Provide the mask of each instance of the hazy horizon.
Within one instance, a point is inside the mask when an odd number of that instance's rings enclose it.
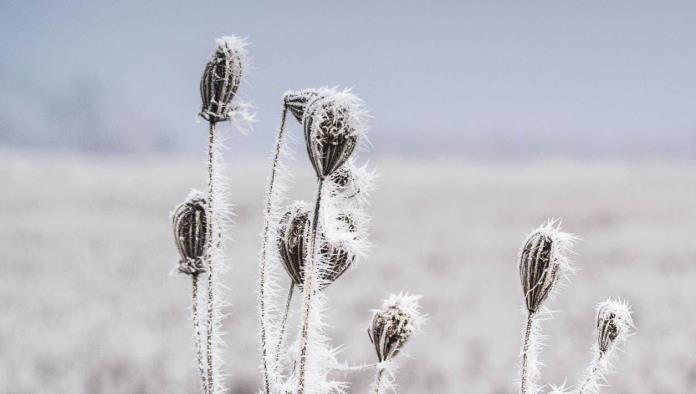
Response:
[[[108,153],[159,152],[194,153],[202,151],[206,126],[195,121],[199,109],[198,80],[216,36],[235,34],[249,38],[252,69],[240,96],[254,105],[259,119],[253,132],[239,141],[240,154],[255,156],[269,152],[280,113],[280,96],[285,90],[324,85],[350,87],[365,100],[373,116],[371,134],[375,154],[506,156],[537,157],[541,155],[693,157],[696,152],[696,54],[694,16],[696,3],[685,1],[586,1],[578,3],[552,1],[440,2],[426,5],[411,1],[368,3],[257,2],[249,3],[219,2],[173,6],[161,0],[146,3],[4,2],[0,16],[0,147]]]

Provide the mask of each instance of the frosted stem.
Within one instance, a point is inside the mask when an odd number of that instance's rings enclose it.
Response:
[[[307,368],[308,346],[309,342],[310,316],[313,295],[317,291],[316,278],[316,265],[317,261],[316,250],[316,246],[318,239],[318,231],[317,231],[320,214],[324,178],[319,178],[317,191],[317,195],[310,235],[311,242],[305,266],[304,277],[302,315],[302,322],[300,334],[299,378],[298,389],[298,394],[303,394],[305,389],[305,383]]]
[[[521,394],[527,394],[529,389],[527,388],[530,384],[530,373],[529,360],[531,356],[530,353],[531,349],[532,333],[534,314],[530,311],[528,314],[523,344],[522,355],[521,385]]]
[[[209,129],[208,162],[208,213],[207,231],[208,235],[207,239],[208,283],[207,322],[207,381],[208,393],[213,393],[215,380],[214,371],[213,345],[216,325],[214,320],[215,300],[214,296],[215,270],[215,265],[212,256],[213,243],[215,227],[214,218],[214,186],[215,134],[216,122],[209,122]]]
[[[582,394],[586,392],[591,387],[595,387],[594,393],[597,391],[596,386],[597,380],[601,379],[601,371],[600,364],[602,360],[601,355],[596,357],[596,359],[592,364],[577,391],[578,394]],[[591,388],[588,392],[594,392]]]
[[[278,341],[276,348],[276,363],[279,363],[280,354],[285,334],[288,317],[293,295],[294,291],[294,282],[291,282],[287,296],[286,301],[284,313],[281,323]]]
[[[198,309],[198,274],[194,274],[192,277],[192,318],[194,335],[194,339],[197,356],[197,362],[199,371],[201,388],[200,386],[201,393],[207,393],[207,376],[205,360],[204,361],[203,346],[201,341],[200,320]]]
[[[270,353],[268,348],[267,313],[267,306],[270,302],[270,296],[267,288],[268,282],[268,276],[267,257],[269,242],[269,231],[271,222],[276,179],[282,147],[287,111],[287,107],[284,106],[281,118],[281,123],[278,132],[270,177],[266,195],[264,214],[264,226],[261,257],[259,267],[259,301],[260,323],[260,336],[262,352],[262,360],[264,379],[264,393],[270,394],[269,371],[269,361]]]
[[[381,394],[382,392],[383,374],[384,376],[384,368],[379,368],[376,375],[374,385],[374,389],[373,393],[376,394]]]

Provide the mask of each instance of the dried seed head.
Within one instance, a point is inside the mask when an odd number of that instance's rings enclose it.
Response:
[[[560,231],[560,221],[551,220],[532,232],[527,238],[521,250],[519,261],[519,273],[527,308],[530,313],[535,313],[549,296],[554,289],[561,275],[566,275],[570,267],[566,256],[575,239],[573,235]]]
[[[626,340],[634,326],[632,319],[630,306],[624,301],[609,299],[597,305],[597,334],[598,348],[601,355],[608,353]]]
[[[354,163],[353,159],[349,159],[346,163],[333,173],[329,178],[332,185],[331,191],[333,196],[339,196],[345,199],[351,199],[356,198],[364,203],[365,199],[374,188],[374,173],[367,169],[367,165],[358,166]]]
[[[307,103],[303,120],[303,124],[308,154],[318,177],[323,179],[329,176],[346,162],[356,148],[359,136],[365,133],[365,116],[361,100],[347,91],[329,94],[324,96],[319,95]]]
[[[375,349],[379,362],[389,361],[398,354],[406,342],[410,339],[414,332],[418,329],[425,319],[420,312],[420,307],[418,303],[421,296],[404,294],[400,293],[399,295],[391,295],[388,299],[383,302],[382,309],[374,311],[371,323],[367,331],[369,338]]]
[[[277,242],[278,250],[284,266],[292,281],[301,288],[304,281],[304,270],[307,244],[309,246],[310,211],[305,202],[296,202],[287,209],[280,222]],[[320,253],[326,262],[326,269],[319,272],[321,290],[332,283],[342,275],[351,265],[356,257],[342,244],[329,242],[322,232]],[[347,215],[342,215],[337,219],[348,223],[349,231],[355,231],[355,222]]]
[[[298,122],[302,122],[302,119],[305,112],[305,109],[308,103],[319,95],[319,90],[317,89],[310,88],[297,91],[292,91],[286,92],[283,96],[284,105],[296,119]]]
[[[207,203],[204,196],[201,192],[193,190],[189,195],[185,201],[178,205],[172,215],[173,227],[175,241],[181,258],[178,269],[180,272],[191,275],[196,275],[207,270],[204,257],[206,251],[207,229]]]
[[[216,39],[216,48],[205,68],[200,84],[200,90],[202,102],[201,117],[212,123],[228,120],[233,109],[232,101],[236,94],[240,84],[245,63],[246,55],[246,41],[233,35]]]

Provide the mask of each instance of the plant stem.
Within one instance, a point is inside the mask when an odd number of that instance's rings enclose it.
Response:
[[[286,329],[287,321],[291,304],[294,291],[294,282],[291,281],[289,289],[286,300],[284,314],[282,319],[281,324],[278,341],[276,348],[276,365],[279,361],[281,348],[283,342]]]
[[[269,371],[268,359],[269,355],[266,321],[267,305],[269,295],[266,287],[268,283],[268,274],[267,259],[270,224],[272,214],[276,177],[282,145],[286,120],[287,108],[288,107],[284,106],[281,118],[281,123],[278,132],[272,166],[265,203],[264,216],[264,225],[262,246],[261,259],[259,267],[259,300],[260,322],[260,336],[262,351],[262,361],[264,377],[264,393],[270,394]]]
[[[597,357],[597,358],[592,367],[580,386],[577,391],[578,394],[583,394],[588,386],[597,380],[597,373],[600,369],[601,355]]]
[[[528,390],[529,382],[530,378],[529,373],[529,355],[530,349],[534,315],[532,312],[528,312],[522,352],[522,360],[521,383],[521,394],[527,394]]]
[[[192,274],[192,318],[194,334],[194,338],[197,356],[197,361],[201,382],[201,393],[207,393],[207,375],[203,352],[203,347],[201,342],[200,321],[198,310],[198,274]]]
[[[303,394],[305,389],[305,381],[306,377],[310,322],[309,321],[313,296],[316,291],[316,270],[317,256],[316,256],[318,236],[318,225],[320,214],[324,179],[319,177],[316,201],[310,235],[311,242],[307,256],[304,273],[303,299],[302,322],[300,334],[299,378],[298,389],[298,394]]]
[[[380,394],[382,389],[381,387],[383,379],[384,369],[385,368],[379,368],[376,375],[375,379],[374,388],[374,394]]]
[[[215,134],[216,122],[209,122],[209,129],[208,160],[208,213],[207,231],[208,279],[207,327],[207,381],[208,393],[214,393],[214,384],[215,382],[214,369],[213,345],[216,325],[214,317],[215,308],[214,289],[215,278],[214,274],[215,265],[213,259],[213,240],[215,232],[214,213],[214,188]]]

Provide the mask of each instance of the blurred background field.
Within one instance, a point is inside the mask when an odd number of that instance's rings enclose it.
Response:
[[[513,393],[522,322],[521,297],[515,256],[526,233],[549,217],[563,217],[565,229],[581,236],[574,259],[579,270],[569,287],[548,305],[558,313],[543,325],[550,345],[543,354],[545,381],[573,383],[590,358],[594,303],[614,295],[633,302],[638,331],[621,356],[607,393],[687,393],[696,386],[696,317],[694,310],[696,271],[696,163],[685,161],[631,160],[558,160],[494,163],[483,161],[403,159],[384,157],[372,161],[381,176],[371,204],[373,248],[367,261],[329,288],[332,331],[336,344],[346,343],[345,359],[371,362],[373,356],[365,330],[370,313],[388,293],[405,289],[424,295],[423,305],[432,318],[422,334],[409,343],[398,378],[402,393]],[[190,187],[203,187],[204,163],[196,158],[101,158],[2,151],[0,162],[1,271],[4,279],[0,289],[0,393],[189,393],[197,391],[188,313],[189,280],[170,273],[177,259],[168,219],[170,209],[184,197]],[[236,205],[235,241],[228,248],[232,269],[225,278],[231,304],[224,324],[228,346],[225,370],[231,393],[254,393],[259,383],[256,328],[256,257],[260,244],[262,193],[268,169],[266,160],[229,159],[230,198]],[[314,192],[310,169],[303,162],[294,164],[296,198],[310,199]],[[372,376],[359,373],[346,377],[355,380],[354,392],[364,392]]]

